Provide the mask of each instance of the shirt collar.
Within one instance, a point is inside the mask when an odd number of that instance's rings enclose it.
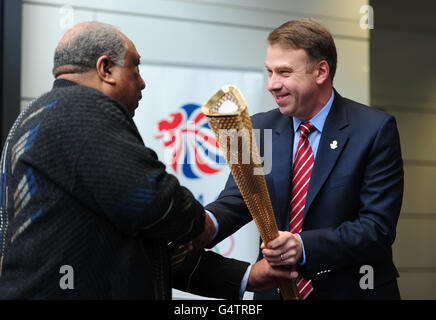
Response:
[[[310,120],[311,123],[321,134],[327,117],[331,108],[334,98],[334,90],[332,90],[332,93],[328,101],[322,109],[311,119]],[[293,117],[294,130],[296,133],[299,129],[300,124],[304,122],[299,119],[295,117]]]

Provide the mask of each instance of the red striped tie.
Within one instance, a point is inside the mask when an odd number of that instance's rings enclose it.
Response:
[[[296,152],[293,169],[293,174],[292,187],[290,233],[297,233],[302,231],[302,224],[307,193],[311,174],[314,162],[313,153],[309,143],[308,136],[315,128],[310,122],[300,124],[300,137],[297,151]],[[297,288],[302,299],[306,299],[313,291],[312,282],[301,277],[297,279]]]

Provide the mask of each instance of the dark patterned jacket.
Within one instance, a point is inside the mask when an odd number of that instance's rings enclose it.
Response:
[[[0,244],[0,299],[171,299],[167,241],[190,239],[202,231],[204,224],[204,214],[201,206],[187,189],[181,187],[175,177],[165,172],[165,167],[157,158],[155,152],[145,146],[130,115],[121,104],[98,91],[66,80],[56,80],[53,89],[36,100],[21,113],[10,132],[4,147],[1,161]]]

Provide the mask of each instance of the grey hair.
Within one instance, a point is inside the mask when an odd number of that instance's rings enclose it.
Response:
[[[96,63],[101,56],[107,55],[112,62],[120,66],[124,66],[124,60],[128,47],[126,40],[122,37],[117,28],[111,25],[98,22],[88,22],[86,26],[72,32],[71,36],[67,37],[61,41],[55,51],[53,73],[56,78],[60,73],[57,69],[63,66],[68,66],[68,73],[83,73],[96,68]]]

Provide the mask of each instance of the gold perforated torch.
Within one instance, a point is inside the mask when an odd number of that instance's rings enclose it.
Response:
[[[254,137],[250,118],[247,110],[246,101],[237,86],[229,85],[223,87],[203,105],[202,110],[206,117],[210,126],[216,135],[221,152],[224,154],[234,179],[255,222],[262,239],[265,244],[279,236],[278,230],[264,175],[260,157]],[[280,283],[280,289],[285,300],[296,300],[300,299],[295,283],[290,280],[282,279]]]

